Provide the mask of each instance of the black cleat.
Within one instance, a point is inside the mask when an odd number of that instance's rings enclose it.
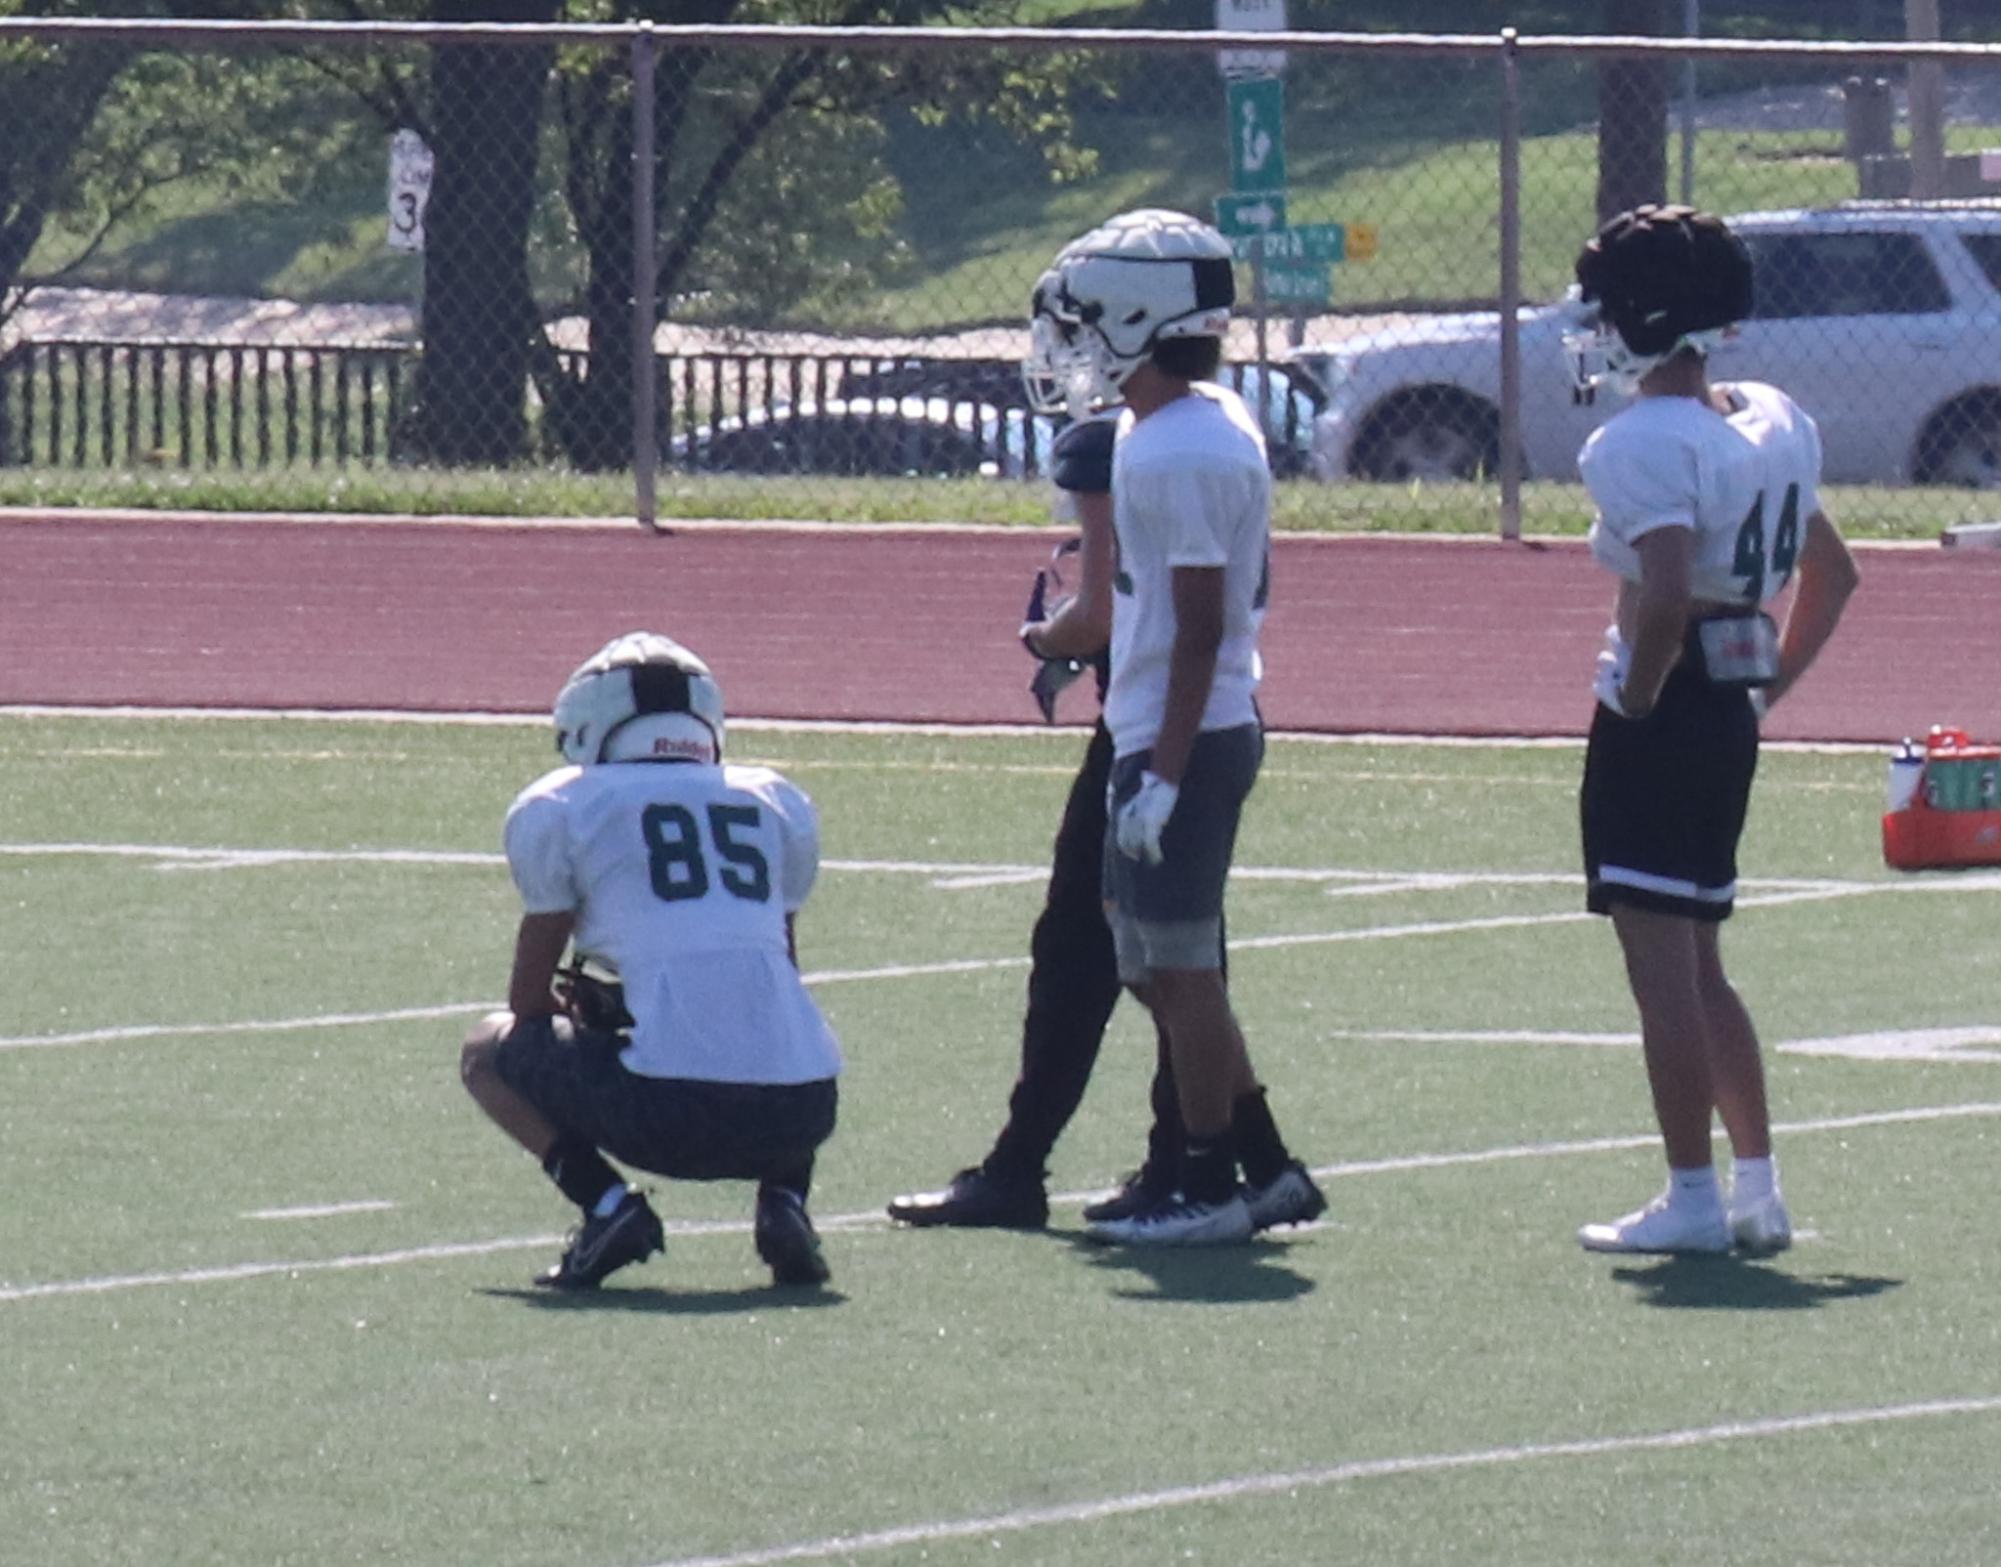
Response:
[[[890,1218],[916,1227],[958,1227],[1040,1229],[1048,1222],[1048,1201],[1042,1181],[995,1174],[982,1165],[960,1171],[942,1191],[899,1195],[886,1206]]]
[[[1245,1185],[1244,1195],[1252,1218],[1254,1231],[1260,1233],[1279,1225],[1309,1224],[1327,1209],[1326,1198],[1301,1162],[1295,1160],[1264,1186]]]
[[[801,1197],[787,1188],[762,1186],[758,1193],[754,1224],[754,1241],[759,1257],[771,1268],[774,1286],[814,1286],[826,1284],[832,1275]]]
[[[1147,1165],[1127,1176],[1119,1188],[1106,1197],[1083,1208],[1080,1215],[1087,1224],[1122,1222],[1145,1210],[1152,1208],[1174,1192],[1174,1178]]]
[[[664,1250],[662,1224],[638,1188],[628,1188],[618,1207],[605,1217],[590,1216],[572,1234],[569,1246],[557,1263],[534,1280],[537,1285],[552,1289],[572,1291],[594,1289],[614,1271]]]

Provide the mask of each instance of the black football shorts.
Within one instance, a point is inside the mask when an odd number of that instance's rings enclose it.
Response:
[[[1600,703],[1591,724],[1580,801],[1588,909],[1606,915],[1616,903],[1708,921],[1725,920],[1733,909],[1737,877],[1736,850],[1743,829],[1758,752],[1758,720],[1744,689],[1713,685],[1686,654],[1667,679],[1655,708],[1644,719],[1626,719]]]

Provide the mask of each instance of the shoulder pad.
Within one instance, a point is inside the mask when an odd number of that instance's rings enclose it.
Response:
[[[1116,418],[1095,417],[1073,423],[1060,432],[1053,443],[1051,474],[1057,488],[1070,492],[1108,493],[1112,486],[1112,461],[1117,429]]]

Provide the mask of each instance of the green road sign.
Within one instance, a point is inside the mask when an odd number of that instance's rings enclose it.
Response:
[[[1339,223],[1321,223],[1271,230],[1233,239],[1233,248],[1240,260],[1262,259],[1272,263],[1295,262],[1337,262],[1348,259],[1347,227]]]
[[[1263,269],[1263,280],[1266,299],[1272,303],[1318,305],[1330,303],[1331,293],[1328,269],[1323,265],[1296,266],[1268,263]]]
[[[1286,229],[1286,199],[1281,193],[1219,195],[1215,200],[1216,227],[1223,234],[1234,238],[1265,235]]]
[[[1287,185],[1283,130],[1283,82],[1275,76],[1228,81],[1226,85],[1232,190],[1239,192],[1283,191]]]

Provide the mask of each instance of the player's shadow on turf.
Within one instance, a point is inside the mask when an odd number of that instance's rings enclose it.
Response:
[[[655,1286],[617,1287],[580,1291],[491,1287],[477,1291],[488,1298],[514,1300],[546,1311],[619,1312],[698,1316],[780,1309],[819,1309],[845,1304],[848,1297],[836,1290],[806,1286],[787,1287],[766,1285],[729,1290],[671,1290]]]
[[[1672,1256],[1650,1266],[1623,1266],[1612,1269],[1612,1278],[1641,1290],[1641,1304],[1660,1308],[1762,1311],[1813,1310],[1837,1301],[1869,1298],[1902,1286],[1902,1279],[1841,1273],[1816,1275],[1795,1274],[1766,1263],[1730,1256]]]
[[[1301,1297],[1315,1289],[1315,1281],[1281,1264],[1287,1249],[1283,1243],[1260,1239],[1233,1245],[1185,1247],[1108,1246],[1080,1235],[1071,1237],[1072,1243],[1092,1266],[1143,1275],[1152,1288],[1121,1287],[1113,1292],[1121,1298],[1158,1302],[1228,1303],[1281,1301]]]

